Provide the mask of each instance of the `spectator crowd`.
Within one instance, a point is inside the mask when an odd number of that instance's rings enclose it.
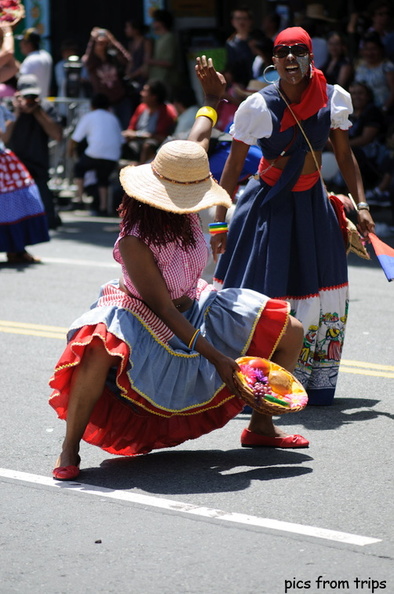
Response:
[[[120,41],[107,29],[93,26],[85,48],[79,48],[75,39],[65,39],[61,45],[61,58],[55,64],[51,55],[42,47],[40,35],[35,29],[28,29],[16,37],[23,60],[17,66],[17,72],[4,70],[0,86],[0,102],[9,109],[0,139],[26,167],[38,188],[44,205],[49,229],[56,229],[61,223],[57,203],[49,184],[49,141],[66,144],[67,159],[71,159],[77,192],[73,203],[75,208],[89,208],[96,215],[113,215],[121,197],[116,198],[117,171],[126,163],[142,164],[152,160],[161,144],[168,138],[186,138],[200,104],[188,77],[185,53],[174,26],[174,14],[161,8],[153,13],[150,28],[132,18],[124,24],[124,36]],[[352,149],[360,166],[369,204],[377,208],[391,208],[394,223],[394,33],[394,6],[390,0],[374,0],[362,11],[351,13],[344,19],[335,20],[325,9],[323,4],[306,4],[300,12],[285,16],[277,11],[276,3],[270,3],[260,25],[246,5],[239,6],[231,12],[231,30],[220,47],[224,58],[222,72],[227,82],[225,98],[220,104],[210,157],[215,161],[214,151],[227,151],[231,139],[226,133],[232,123],[235,111],[244,99],[275,81],[275,71],[272,64],[273,40],[282,29],[290,25],[301,26],[311,35],[315,66],[322,70],[329,84],[338,84],[350,93],[353,105],[352,126],[349,133]],[[91,111],[80,116],[71,131],[66,129],[64,107],[60,99],[70,97],[88,99]],[[322,172],[327,184],[335,191],[344,190],[344,183],[332,159],[330,145],[325,148]],[[0,67],[6,69],[6,58],[10,51],[9,38],[13,34],[3,28],[0,32]],[[250,173],[254,173],[260,156],[256,149],[256,159],[251,155]],[[109,200],[108,187],[115,185],[115,199]],[[58,103],[46,100],[56,89]],[[91,187],[92,202],[84,200]],[[72,74],[77,75],[77,85],[73,84]]]

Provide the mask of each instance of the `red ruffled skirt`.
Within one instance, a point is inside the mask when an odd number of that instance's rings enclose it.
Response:
[[[200,405],[178,411],[170,411],[155,407],[154,402],[132,389],[127,371],[130,357],[130,349],[127,343],[109,331],[105,322],[81,327],[71,338],[56,367],[54,374],[49,383],[53,391],[49,402],[61,419],[67,419],[67,410],[72,376],[75,369],[80,363],[86,348],[94,337],[100,337],[107,351],[118,358],[113,391],[107,384],[93,411],[83,437],[86,442],[95,445],[112,454],[130,456],[147,453],[153,450],[175,446],[189,439],[193,439],[223,426],[243,409],[244,401],[232,395],[225,386],[216,391],[210,399]],[[289,315],[289,303],[278,300],[268,300],[256,323],[253,335],[246,354],[270,358],[286,328]]]

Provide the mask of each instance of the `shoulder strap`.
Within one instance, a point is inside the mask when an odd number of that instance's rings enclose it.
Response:
[[[321,171],[321,169],[317,161],[315,153],[313,148],[308,138],[302,125],[296,116],[294,112],[288,102],[286,98],[281,91],[278,84],[277,89],[279,94],[287,106],[297,124],[301,131],[307,143],[314,160],[316,167],[319,172],[320,177],[324,187],[327,190]],[[358,211],[357,206],[351,194],[349,192],[348,195],[353,205],[355,210]],[[328,191],[327,194],[328,196]]]
[[[316,167],[319,172],[320,176],[322,180],[323,181],[319,164],[318,164],[314,150],[307,136],[303,127],[294,112],[286,98],[281,91],[279,87],[279,85],[277,85],[277,89],[279,94],[285,103],[287,107],[291,113],[293,117],[301,131],[307,143],[314,160]]]

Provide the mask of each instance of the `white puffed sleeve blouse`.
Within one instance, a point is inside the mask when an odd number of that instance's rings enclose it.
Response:
[[[237,140],[249,145],[256,145],[259,138],[267,138],[271,136],[273,128],[271,113],[261,90],[249,96],[246,100],[241,103],[234,116],[234,122],[230,129],[230,134]],[[349,115],[353,112],[353,108],[350,95],[345,89],[338,85],[334,85],[330,106],[331,112],[331,128],[334,129],[348,130],[352,124],[349,119]]]

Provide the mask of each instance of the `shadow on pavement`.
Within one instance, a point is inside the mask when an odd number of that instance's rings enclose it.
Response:
[[[147,492],[161,495],[177,494],[218,493],[240,491],[248,488],[252,480],[268,481],[296,477],[312,472],[311,468],[300,468],[299,464],[312,460],[311,456],[299,451],[277,450],[268,448],[250,449],[242,448],[228,451],[214,450],[207,451],[203,450],[189,451],[176,450],[156,452],[146,455],[128,458],[122,457],[104,460],[100,468],[83,469],[78,480],[84,483],[116,490],[136,488]]]
[[[333,430],[343,425],[358,422],[368,421],[383,416],[394,420],[394,415],[384,411],[380,411],[375,408],[381,401],[377,399],[355,398],[335,398],[334,403],[330,406],[308,406],[302,411],[295,414],[283,415],[277,423],[279,425],[299,425],[307,429],[316,430]]]

